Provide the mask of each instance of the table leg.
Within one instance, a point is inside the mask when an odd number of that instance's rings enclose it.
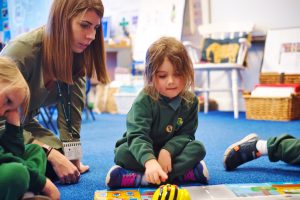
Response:
[[[208,113],[209,105],[209,98],[210,82],[210,71],[208,70],[204,72],[206,73],[205,79],[206,78],[204,89],[204,113]]]
[[[236,69],[232,69],[231,73],[232,85],[232,94],[233,102],[234,118],[237,119],[238,119],[239,115],[239,109],[238,100],[239,102],[238,95],[238,70]]]

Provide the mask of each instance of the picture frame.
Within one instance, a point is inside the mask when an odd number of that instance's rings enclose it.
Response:
[[[275,72],[279,73],[292,74],[300,74],[300,27],[292,27],[294,28],[276,29],[272,29],[267,32],[263,62],[261,70],[262,73]]]

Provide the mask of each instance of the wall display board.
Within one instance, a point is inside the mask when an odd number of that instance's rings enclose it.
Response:
[[[8,13],[8,9],[7,0],[0,0],[0,11],[1,9],[0,18],[0,50],[1,50],[3,44],[1,43],[7,43],[10,38],[10,29],[8,19],[9,18]]]
[[[185,4],[185,0],[141,0],[140,4],[141,3],[139,11],[139,20],[133,45],[133,59],[136,61],[144,61],[146,52],[148,47],[156,40],[162,36],[172,36],[180,40],[181,38],[183,22]]]
[[[26,32],[45,24],[47,21],[47,19],[52,0],[25,0],[27,1],[21,0],[9,0],[8,2],[9,16],[9,21],[11,32],[12,38],[24,32]]]
[[[262,70],[262,72],[274,72],[290,74],[300,74],[300,27],[297,28],[283,29],[273,29],[268,31],[266,40],[264,56]]]

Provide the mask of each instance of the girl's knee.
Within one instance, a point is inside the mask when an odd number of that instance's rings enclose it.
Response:
[[[189,143],[189,144],[194,151],[197,155],[202,155],[204,157],[206,155],[206,151],[204,145],[199,141],[193,141]]]
[[[115,148],[115,158],[120,159],[128,158],[130,156],[130,152],[128,146],[125,144],[120,145],[119,147]]]
[[[115,149],[114,154],[115,152],[115,156],[114,160],[116,164],[120,165],[122,164],[124,159],[128,157],[127,155],[126,157],[124,150],[121,148],[119,147]]]

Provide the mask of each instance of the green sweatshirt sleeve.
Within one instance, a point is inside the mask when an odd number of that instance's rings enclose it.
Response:
[[[6,150],[4,151],[10,152],[16,156],[21,156],[23,155],[25,150],[24,148],[24,144],[23,133],[22,135],[23,130],[22,127],[13,125],[8,123],[6,123],[5,126],[4,134],[2,136],[0,140],[1,140],[2,147]]]
[[[28,170],[30,178],[29,190],[33,192],[40,192],[45,185],[46,181],[45,173],[46,169],[46,163],[47,161],[46,156],[43,150],[39,145],[35,144],[29,144],[24,146],[23,140],[22,127],[11,125],[13,124],[6,123],[4,132],[0,140],[0,163],[6,163],[13,162],[22,163]]]
[[[43,187],[45,186],[46,180],[46,175],[45,177],[47,159],[44,151],[39,145],[33,144],[29,144],[25,146],[25,153],[23,157],[24,161],[24,163],[26,166],[28,170],[30,177],[29,190],[33,192],[38,192],[42,191]]]
[[[23,158],[14,155],[10,152],[6,152],[3,148],[4,147],[0,146],[0,163],[11,163],[9,162],[19,163],[23,164],[27,169],[30,177],[29,187],[29,191],[36,192],[41,192],[44,187],[46,182],[45,169],[41,170],[41,169],[46,167],[46,165],[39,165],[40,162],[35,162],[38,160],[44,160],[46,164],[46,162],[45,157],[41,157],[40,154],[36,154],[33,159],[31,159],[27,161]],[[42,149],[41,152],[43,151]]]
[[[155,155],[153,149],[153,142],[149,135],[151,130],[152,119],[151,104],[143,95],[137,96],[137,98],[127,116],[127,140],[130,151],[139,163],[144,166],[145,162],[151,159],[155,159]]]
[[[178,155],[186,145],[188,143],[191,141],[195,140],[195,133],[197,129],[198,125],[198,102],[197,98],[194,98],[194,101],[192,105],[185,107],[184,113],[185,112],[185,116],[187,116],[186,120],[185,118],[183,124],[178,131],[175,132],[174,137],[173,137],[164,145],[163,149],[166,149],[173,156],[171,157]]]
[[[81,115],[84,108],[85,96],[85,89],[86,79],[83,77],[76,77],[78,78],[74,78],[74,85],[71,86],[71,118],[73,134],[74,132],[78,137],[79,138],[74,138],[72,139],[71,135],[69,133],[67,123],[66,123],[61,104],[59,103],[57,107],[58,111],[58,117],[57,121],[60,134],[60,139],[63,141],[71,141],[74,139],[79,139],[82,119]]]

